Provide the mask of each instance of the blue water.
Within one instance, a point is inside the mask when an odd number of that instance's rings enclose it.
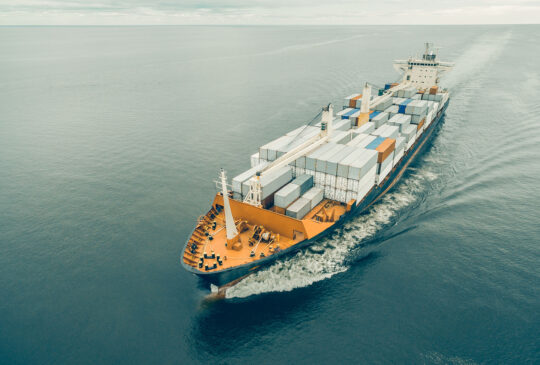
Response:
[[[3,27],[0,31],[0,364],[377,363],[478,364],[540,363],[540,67],[540,26],[370,27]],[[398,79],[390,61],[420,52],[425,39],[439,44],[441,58],[456,62],[456,69],[442,81],[453,94],[445,119],[424,155],[418,159],[396,188],[365,215],[357,218],[326,240],[239,283],[221,302],[208,299],[209,287],[180,267],[180,253],[197,217],[207,210],[215,190],[213,183],[221,166],[232,176],[249,167],[249,156],[262,144],[310,120],[328,101],[340,105],[343,97],[359,91],[366,80],[379,85]]]

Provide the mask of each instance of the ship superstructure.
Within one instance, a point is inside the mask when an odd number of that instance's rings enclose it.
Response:
[[[181,262],[188,270],[218,285],[225,285],[271,263],[282,256],[306,246],[370,206],[393,186],[430,137],[448,105],[449,92],[438,87],[440,75],[451,68],[453,64],[439,61],[430,44],[426,44],[426,49],[422,58],[410,58],[406,61],[395,61],[394,66],[403,73],[402,81],[379,87],[366,83],[361,92],[345,98],[343,108],[335,114],[332,103],[324,107],[313,121],[261,146],[251,157],[251,168],[234,177],[229,186],[225,171],[221,171],[216,185],[218,189],[209,211],[200,218],[185,247]]]

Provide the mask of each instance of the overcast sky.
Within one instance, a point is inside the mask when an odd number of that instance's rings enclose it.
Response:
[[[540,23],[540,0],[366,0],[205,0],[199,1],[189,0],[0,0],[0,25],[47,24],[70,25],[109,24],[316,24],[503,24]]]

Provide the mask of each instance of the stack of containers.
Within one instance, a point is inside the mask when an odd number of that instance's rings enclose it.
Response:
[[[304,198],[310,201],[310,211],[316,207],[323,199],[324,197],[324,193],[322,189],[315,187],[313,187],[304,194],[303,193],[302,198]]]
[[[400,132],[402,132],[404,127],[410,125],[411,117],[410,115],[401,114],[397,114],[388,120],[388,125],[395,126],[399,127]]]
[[[349,119],[351,115],[352,115],[359,112],[360,110],[361,109],[351,108],[347,108],[335,114],[340,117],[342,118],[340,119]]]
[[[260,147],[259,152],[259,159],[266,161],[274,161],[277,157],[277,148],[283,145],[287,144],[293,140],[293,137],[285,135],[278,138]]]
[[[393,99],[393,103],[394,105],[398,105],[405,101],[406,99],[407,98],[394,97]]]
[[[250,165],[252,168],[256,166],[260,163],[259,152],[257,152],[252,155],[251,154],[250,161]]]
[[[333,125],[333,130],[340,130],[347,131],[351,129],[353,125],[353,124],[350,119],[348,120],[341,120],[337,119],[339,120],[334,120]]]
[[[371,122],[374,124],[375,128],[379,128],[382,125],[388,121],[388,113],[384,112],[378,112],[379,113],[376,115],[371,116]],[[378,113],[377,112],[373,112],[373,114],[376,113]]]
[[[313,187],[313,176],[307,174],[303,174],[298,177],[290,183],[286,185],[278,191],[276,193],[274,197],[274,205],[281,208],[286,208],[298,198],[306,192]]]
[[[338,189],[345,191],[345,198],[343,202],[348,202],[354,198],[359,202],[372,187],[375,183],[375,179],[377,171],[377,160],[378,152],[371,150],[361,148],[347,156],[338,163],[336,184]],[[340,191],[340,198],[342,194]]]
[[[384,111],[389,114],[389,118],[391,118],[397,114],[399,113],[399,109],[397,105],[393,105],[393,104]]]
[[[374,109],[378,111],[384,111],[388,108],[392,106],[392,98],[389,97],[388,99],[376,105]]]
[[[377,137],[378,136],[370,135],[369,136],[360,140],[356,142],[355,147],[360,148],[366,148],[366,146],[373,142]]]
[[[369,134],[363,133],[359,133],[361,134],[355,134],[355,135],[351,141],[347,143],[347,146],[355,146],[357,145],[365,139],[369,137]]]
[[[411,98],[417,93],[417,89],[413,86],[411,86],[397,91],[397,95],[398,97],[407,98]]]
[[[276,159],[282,156],[286,153],[290,151],[299,146],[311,138],[318,133],[318,130],[311,130],[306,133],[299,136],[293,136],[293,138],[290,142],[283,144],[278,145],[276,148]],[[268,151],[271,152],[270,148]]]
[[[415,100],[411,99],[405,99],[405,100],[398,104],[398,109],[399,113],[405,114],[406,112],[406,107]]]
[[[326,161],[325,178],[325,194],[328,198],[342,202],[345,202],[346,196],[346,189],[341,189],[335,185],[337,185],[337,176],[338,163],[345,158],[353,153],[358,149],[354,148],[356,147],[346,146],[334,154]]]
[[[343,115],[348,113],[352,111],[355,108],[352,108],[344,107],[341,111],[337,112],[336,115],[339,119],[343,119],[342,118]]]
[[[424,93],[422,97],[422,101],[423,100],[435,101],[441,103],[443,100],[445,95],[448,95],[445,93],[438,93],[434,95],[428,93]]]
[[[326,187],[326,166],[327,162],[330,158],[332,156],[347,147],[343,145],[336,145],[335,147],[322,154],[317,157],[315,165],[315,186],[320,187]]]
[[[335,147],[338,144],[330,143],[326,143],[315,150],[306,156],[301,156],[295,161],[297,169],[297,173],[304,173],[309,174],[315,176],[315,171],[316,161],[319,156],[320,155],[325,153],[329,150]]]
[[[393,160],[393,166],[396,166],[404,155],[406,142],[404,137],[399,137],[396,139],[395,150]]]
[[[292,180],[292,170],[290,166],[284,166],[269,173],[263,174],[260,178],[261,192],[261,200],[265,200],[270,197],[279,189],[290,181]],[[249,192],[250,188],[250,178],[242,183],[242,196],[245,198]],[[233,190],[234,192],[234,185]]]
[[[338,130],[334,130],[332,134],[329,139],[329,142],[339,144],[345,144],[351,140],[351,132],[349,131]]]
[[[298,199],[288,207],[287,207],[286,211],[286,215],[296,219],[301,219],[308,213],[309,213],[311,205],[311,201],[303,197],[302,197]]]
[[[244,197],[242,190],[242,184],[248,180],[256,174],[256,172],[261,170],[269,164],[267,162],[263,162],[258,165],[247,170],[236,176],[232,180],[233,199],[242,201]]]
[[[370,122],[367,123],[366,123],[353,130],[353,133],[357,133],[358,134],[362,133],[366,133],[366,134],[371,132],[376,129],[374,123]]]
[[[399,127],[395,126],[388,125],[384,125],[373,132],[372,131],[372,135],[388,138],[396,139],[399,135]]]
[[[382,182],[391,170],[393,166],[393,158],[395,147],[396,140],[390,138],[376,137],[378,138],[371,143],[365,148],[374,150],[378,152],[377,161],[378,183]]]
[[[409,125],[405,127],[404,127],[401,133],[400,132],[401,136],[405,138],[406,146],[406,150],[409,150],[410,148],[414,143],[416,139],[417,129],[416,125]]]
[[[362,94],[353,94],[345,98],[344,107],[349,108],[356,108],[357,106],[357,101],[360,100],[361,100]]]
[[[428,110],[428,106],[426,101],[420,100],[414,100],[407,104],[405,108],[405,114],[411,115],[411,124],[417,124],[426,117]]]

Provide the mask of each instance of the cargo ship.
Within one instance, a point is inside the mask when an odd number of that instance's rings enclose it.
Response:
[[[439,87],[440,76],[453,68],[453,63],[440,61],[432,44],[427,43],[423,55],[394,61],[394,68],[402,74],[397,82],[385,84],[382,88],[366,82],[361,92],[345,97],[343,108],[335,114],[333,104],[326,105],[313,120],[260,147],[250,158],[251,167],[228,182],[225,170],[221,170],[216,184],[217,192],[207,213],[199,217],[194,229],[186,242],[181,259],[184,268],[218,287],[228,286],[283,257],[306,247],[367,209],[393,187],[413,160],[419,155],[441,120],[449,103],[449,91]]]

